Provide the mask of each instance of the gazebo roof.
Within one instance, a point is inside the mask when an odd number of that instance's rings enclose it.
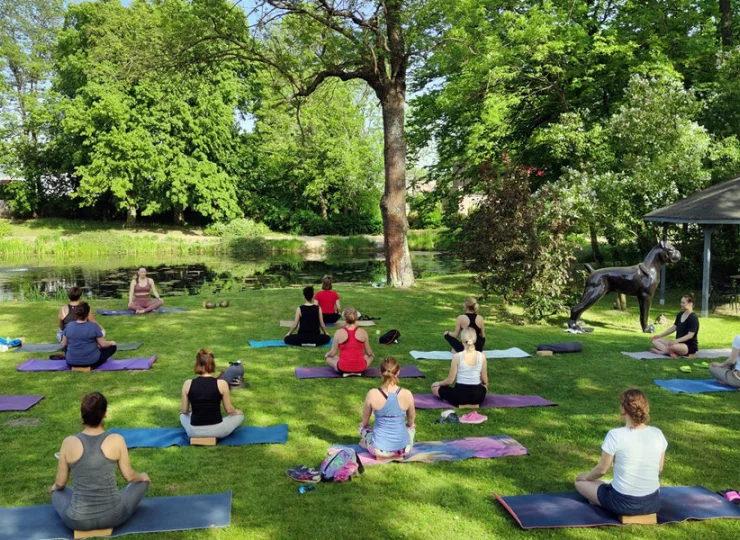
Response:
[[[688,223],[709,225],[740,224],[740,177],[716,185],[696,193],[680,201],[649,213],[644,216],[645,221],[669,223]]]

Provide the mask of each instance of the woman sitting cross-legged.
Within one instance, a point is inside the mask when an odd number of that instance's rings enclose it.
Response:
[[[694,295],[691,293],[681,298],[681,311],[677,315],[674,324],[664,332],[656,335],[651,338],[653,347],[650,351],[656,354],[663,354],[668,355],[672,358],[694,354],[698,351],[698,342],[697,337],[699,329],[699,320],[697,316],[693,311],[694,305]],[[674,332],[676,333],[676,340],[663,339]]]
[[[332,290],[333,285],[331,276],[327,275],[322,278],[322,290],[315,294],[315,299],[321,309],[324,322],[328,324],[336,323],[339,320],[341,311],[340,298],[338,294]]]
[[[293,325],[285,336],[284,341],[287,345],[301,346],[305,345],[316,346],[326,345],[331,339],[324,324],[322,314],[319,306],[313,303],[314,297],[314,290],[312,286],[308,286],[303,289],[305,303],[296,309],[295,319]],[[291,334],[297,327],[299,329],[296,335]]]
[[[86,367],[95,368],[101,365],[116,352],[116,341],[105,341],[103,332],[98,323],[87,320],[91,309],[86,302],[80,302],[74,309],[76,320],[66,325],[63,331],[61,345],[66,350],[65,357],[66,363],[72,367]]]
[[[413,394],[408,390],[400,388],[398,378],[400,367],[398,361],[393,357],[387,357],[381,362],[380,367],[383,382],[380,388],[371,390],[366,395],[360,428],[361,441],[360,446],[368,450],[370,454],[379,458],[401,458],[409,453],[413,446],[415,431],[415,411]],[[374,412],[375,418],[375,427],[369,427],[370,417]]]
[[[190,438],[225,438],[244,422],[244,415],[242,411],[234,408],[231,402],[228,381],[213,377],[216,369],[214,356],[212,352],[202,348],[197,354],[194,372],[198,377],[185,381],[182,390],[182,401],[180,415],[181,424]],[[224,419],[221,415],[221,402],[228,415]]]
[[[575,483],[577,491],[590,501],[617,515],[641,515],[657,513],[661,505],[659,475],[663,468],[667,442],[660,429],[647,425],[649,418],[649,403],[644,393],[638,389],[629,389],[622,393],[620,399],[620,415],[625,423],[624,427],[612,429],[608,433],[602,445],[602,452],[600,461],[592,470],[577,477]],[[610,485],[599,480],[614,464],[613,480]]]
[[[719,382],[736,388],[740,388],[740,361],[738,361],[738,355],[740,351],[740,334],[734,338],[730,355],[726,361],[722,363],[716,362],[712,362],[709,367],[711,373]]]
[[[464,346],[464,351],[454,354],[451,362],[449,374],[446,379],[433,383],[431,389],[434,395],[456,406],[463,405],[479,405],[484,401],[488,388],[487,361],[484,354],[476,350],[476,332],[471,328],[465,328],[461,334],[461,339]],[[454,387],[450,386],[455,383]]]
[[[444,338],[451,346],[455,352],[462,352],[465,346],[457,338],[461,331],[468,328],[473,329],[476,334],[475,350],[483,352],[486,338],[485,335],[484,320],[482,316],[478,315],[479,306],[475,298],[471,297],[467,297],[464,303],[465,313],[457,317],[455,329],[452,333],[448,331],[444,333]]]
[[[137,473],[131,466],[125,441],[121,435],[107,433],[103,427],[103,421],[106,416],[107,400],[102,394],[95,392],[84,396],[81,405],[81,414],[84,427],[79,434],[64,439],[59,454],[58,470],[56,479],[50,490],[53,507],[68,528],[83,531],[113,528],[122,524],[130,518],[148,491],[150,479],[146,473]],[[116,467],[120,470],[123,478],[130,483],[119,493],[116,481]],[[73,488],[65,488],[71,471]]]
[[[365,330],[356,326],[357,312],[354,307],[347,307],[343,312],[343,319],[347,325],[336,331],[332,348],[325,356],[326,362],[338,372],[346,374],[362,373],[373,362],[374,354],[369,344],[369,337]]]
[[[161,307],[164,303],[159,294],[152,278],[147,277],[146,267],[140,266],[130,284],[128,308],[134,310],[137,315],[151,312]],[[150,293],[154,295],[156,300],[150,299]]]

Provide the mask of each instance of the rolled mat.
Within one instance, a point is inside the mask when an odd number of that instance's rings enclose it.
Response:
[[[42,400],[45,397],[41,395],[0,395],[0,412],[15,411],[26,411]]]
[[[537,494],[505,497],[495,494],[496,500],[507,510],[523,529],[575,527],[623,526],[617,517],[599,506],[591,504],[577,492],[554,494]],[[701,486],[690,486],[686,487],[661,487],[661,508],[657,516],[658,524],[672,523],[690,520],[724,519],[740,519],[740,507],[728,502],[721,496]]]
[[[480,405],[480,408],[518,408],[527,407],[556,406],[557,404],[535,395],[504,395],[488,394]],[[438,398],[432,394],[414,394],[415,409],[443,409],[450,408],[455,406]]]
[[[558,343],[541,344],[537,346],[537,351],[550,351],[556,354],[565,353],[571,353],[582,352],[582,344],[579,342],[556,342]]]
[[[127,522],[113,530],[112,537],[122,536],[127,534],[190,530],[230,526],[231,502],[231,491],[218,494],[144,498],[133,515]],[[73,540],[73,531],[65,526],[51,505],[0,508],[0,540]]]
[[[342,378],[343,374],[336,372],[331,366],[325,366],[321,367],[299,367],[295,368],[296,379],[334,378]],[[402,366],[398,378],[423,378],[426,376],[415,366]],[[373,378],[380,378],[380,372],[379,368],[369,368],[362,372],[362,377]]]
[[[98,367],[93,371],[112,371],[135,370],[148,370],[157,359],[157,355],[146,358],[135,358],[120,360],[116,360],[110,359]],[[65,360],[55,360],[29,359],[17,366],[17,371],[28,372],[51,371],[70,371],[71,369]]]
[[[173,446],[190,446],[190,440],[183,428],[141,428],[123,429],[114,428],[109,430],[110,433],[117,433],[123,436],[128,448],[163,448]],[[226,446],[240,446],[252,444],[286,444],[288,437],[288,424],[265,427],[244,426],[237,429],[229,436],[217,441],[217,445]]]
[[[102,316],[132,316],[136,314],[134,310],[129,309],[123,310],[109,310],[97,309],[96,313]],[[159,308],[153,311],[160,314],[182,312],[189,310],[185,308],[175,307],[166,307],[164,308]],[[148,312],[148,314],[153,312]]]
[[[731,349],[703,349],[696,352],[693,358],[728,358],[731,352]],[[626,352],[622,351],[622,354],[635,359],[669,359],[671,356],[655,354],[648,351],[630,352]],[[678,357],[681,358],[688,358],[686,357]]]
[[[489,350],[483,351],[487,359],[520,358],[524,358],[531,357],[531,355],[516,347],[512,347],[505,350]],[[452,360],[453,353],[449,351],[417,351],[416,350],[409,352],[414,359],[439,360]]]
[[[655,384],[675,394],[682,393],[691,394],[698,393],[721,392],[729,392],[736,391],[739,389],[721,384],[714,379],[676,379],[664,380],[654,379]]]
[[[399,462],[413,462],[432,463],[442,461],[456,461],[473,458],[488,459],[503,457],[528,455],[527,449],[511,437],[507,435],[479,437],[471,437],[459,439],[414,443],[412,451]],[[382,459],[378,460],[358,445],[337,445],[333,448],[345,446],[353,449],[357,452],[364,466],[381,465],[393,460]]]
[[[286,344],[283,339],[275,339],[273,340],[248,340],[250,347],[255,348],[269,348],[284,347],[305,348],[328,347],[332,345],[332,339],[325,345],[320,346],[307,344],[302,346],[294,346]]]
[[[39,344],[27,343],[14,350],[14,352],[21,352],[40,353],[48,352],[50,353],[62,350],[62,347],[60,343]],[[135,350],[141,347],[143,343],[141,342],[133,342],[131,343],[117,343],[116,347],[118,351],[130,351]]]
[[[376,326],[376,323],[374,321],[362,320],[358,320],[355,324],[359,327],[369,327]],[[325,323],[325,327],[333,327],[340,328],[346,325],[345,324],[344,320],[340,320],[335,323]],[[281,320],[278,326],[288,328],[293,327],[294,321],[290,320]]]

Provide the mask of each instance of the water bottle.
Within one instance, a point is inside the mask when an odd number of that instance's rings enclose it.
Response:
[[[307,485],[301,485],[298,489],[299,494],[304,494],[309,491],[313,491],[315,488],[315,486],[311,484]]]

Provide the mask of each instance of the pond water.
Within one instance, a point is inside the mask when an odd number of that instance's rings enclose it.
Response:
[[[139,265],[146,266],[150,277],[154,279],[161,296],[169,296],[253,289],[283,287],[295,284],[318,284],[324,275],[331,274],[336,282],[381,283],[385,281],[385,267],[383,258],[348,255],[312,260],[292,255],[253,260],[235,260],[227,258],[201,257],[188,259],[176,258],[121,258],[65,261],[37,261],[0,259],[0,301],[24,301],[48,298],[66,299],[66,288],[80,286],[88,298],[127,298],[130,281]],[[460,261],[437,254],[413,253],[412,258],[416,277],[427,277],[461,271]]]

